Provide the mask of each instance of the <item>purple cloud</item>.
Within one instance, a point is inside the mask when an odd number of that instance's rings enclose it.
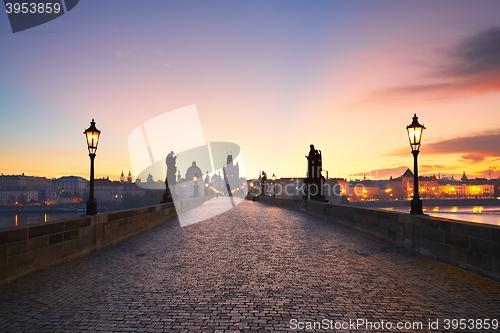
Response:
[[[436,154],[443,154],[456,153],[463,154],[461,158],[463,162],[474,163],[479,162],[491,157],[500,157],[500,131],[491,131],[463,137],[454,138],[428,144],[422,147],[427,153]]]
[[[481,32],[466,39],[461,42],[449,52],[449,57],[453,64],[443,73],[445,75],[466,78],[482,74],[488,74],[492,71],[498,71],[500,68],[500,28],[497,27]]]
[[[418,101],[460,97],[496,91],[500,91],[500,27],[494,27],[471,36],[463,40],[441,53],[442,57],[440,64],[433,68],[427,82],[420,84],[405,85],[388,88],[371,94],[364,102],[408,102],[408,98],[418,98]]]
[[[468,155],[463,155],[460,160],[463,162],[470,163],[475,163],[480,162],[486,159],[486,156],[479,154],[466,154]]]

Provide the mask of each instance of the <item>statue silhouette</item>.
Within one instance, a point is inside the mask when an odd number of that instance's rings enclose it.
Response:
[[[307,176],[304,182],[306,186],[306,190],[303,198],[309,200],[321,201],[325,201],[323,186],[325,180],[321,173],[322,171],[322,155],[321,150],[317,151],[311,143],[309,154],[305,156],[308,162],[307,165]]]
[[[267,178],[267,174],[263,171],[262,170],[262,175],[261,182],[262,186],[261,187],[261,195],[264,196],[266,195]]]
[[[167,169],[165,182],[166,190],[163,196],[163,199],[161,203],[168,203],[173,202],[173,195],[171,190],[175,188],[176,180],[176,170],[177,172],[176,163],[176,157],[172,151],[166,156],[166,163]]]

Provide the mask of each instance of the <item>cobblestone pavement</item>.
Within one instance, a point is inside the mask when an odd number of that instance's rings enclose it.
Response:
[[[105,249],[0,286],[0,332],[72,332],[79,331],[100,332],[268,332],[313,331],[298,328],[321,321],[324,326],[314,331],[341,332],[388,331],[389,322],[395,332],[398,321],[408,326],[422,322],[422,326],[400,331],[429,332],[429,321],[438,323],[438,331],[455,332],[459,329],[445,329],[446,319],[500,319],[500,283],[405,250],[348,228],[302,213],[264,205],[258,202],[244,201],[234,209],[205,221],[180,228],[178,220],[173,220]],[[201,210],[192,211],[196,214],[226,203],[220,198],[206,202]],[[467,328],[461,331],[480,331]]]

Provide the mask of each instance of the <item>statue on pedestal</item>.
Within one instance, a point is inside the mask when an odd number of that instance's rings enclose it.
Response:
[[[172,190],[170,190],[175,188],[176,180],[176,170],[177,172],[176,163],[176,156],[174,156],[174,152],[172,151],[167,155],[166,159],[166,163],[167,167],[166,177],[165,181],[166,189],[165,193],[163,195],[163,199],[161,203],[169,203],[173,202],[173,197]]]
[[[307,169],[307,176],[304,182],[306,186],[305,193],[303,198],[309,200],[321,201],[325,201],[325,197],[323,187],[325,178],[321,175],[322,169],[322,154],[320,150],[319,151],[315,149],[313,144],[311,144],[309,154],[305,156],[308,162]]]
[[[261,195],[264,196],[266,195],[267,178],[267,174],[263,171],[262,170],[262,175],[261,182],[262,186],[261,187]]]

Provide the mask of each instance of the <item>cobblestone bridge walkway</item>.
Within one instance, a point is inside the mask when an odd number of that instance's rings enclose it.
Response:
[[[13,282],[0,286],[0,332],[60,332],[95,331],[114,332],[278,332],[307,331],[330,332],[399,331],[480,331],[468,321],[464,330],[445,325],[447,319],[491,319],[500,319],[500,283],[402,249],[348,228],[299,212],[266,206],[258,202],[245,201],[233,209],[221,215],[181,228],[177,220],[172,220],[113,246]],[[204,209],[227,204],[222,197],[205,203]],[[429,327],[429,321],[438,326]]]

